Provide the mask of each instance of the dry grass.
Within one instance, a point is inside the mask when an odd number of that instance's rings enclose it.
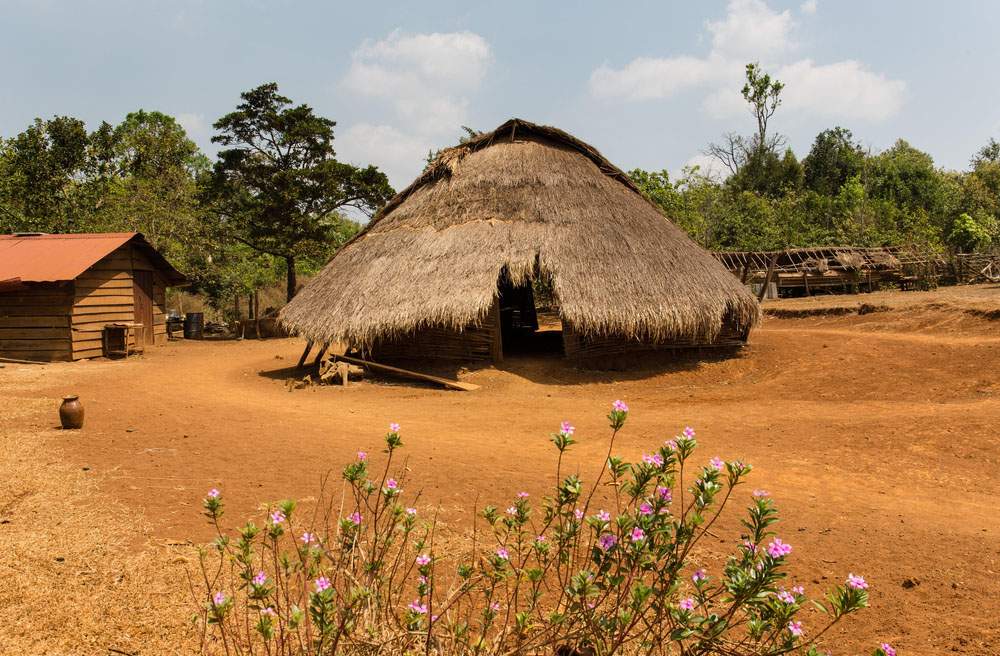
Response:
[[[21,655],[43,654],[50,656],[86,654],[191,654],[197,647],[196,637],[187,626],[190,605],[182,567],[191,552],[151,543],[144,519],[102,496],[95,475],[62,463],[60,443],[74,436],[48,426],[57,422],[54,398],[26,398],[41,373],[41,368],[6,366],[0,373],[0,426],[31,424],[31,430],[0,429],[0,581],[0,624],[3,628],[0,652]]]
[[[579,334],[654,342],[681,339],[712,342],[728,316],[740,326],[752,326],[760,314],[756,300],[727,270],[647,201],[626,176],[588,145],[559,130],[515,119],[465,144],[443,151],[423,176],[395,197],[364,231],[340,250],[323,270],[281,312],[281,320],[293,331],[320,342],[343,342],[362,347],[429,326],[460,330],[485,318],[497,296],[499,276],[505,269],[516,286],[534,275],[551,276],[561,315]]]

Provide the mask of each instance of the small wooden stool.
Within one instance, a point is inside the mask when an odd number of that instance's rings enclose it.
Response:
[[[105,357],[122,356],[126,358],[132,353],[141,353],[144,349],[138,341],[139,330],[143,327],[143,323],[129,322],[105,324],[102,333],[102,349]]]

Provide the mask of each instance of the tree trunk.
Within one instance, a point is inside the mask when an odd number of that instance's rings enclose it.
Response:
[[[291,301],[295,294],[297,285],[296,276],[295,263],[294,256],[285,256],[285,260],[287,269],[287,296],[286,301]]]

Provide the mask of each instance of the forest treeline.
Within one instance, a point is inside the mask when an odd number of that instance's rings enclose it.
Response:
[[[771,129],[771,120],[780,106],[783,84],[765,73],[755,64],[748,64],[742,93],[759,129],[752,135],[727,134],[704,150],[726,174],[722,176],[709,175],[698,167],[688,167],[674,180],[667,171],[632,170],[629,174],[639,187],[663,212],[706,248],[717,250],[768,250],[825,245],[881,246],[904,245],[926,250],[972,252],[1000,244],[1000,144],[993,138],[971,157],[969,170],[958,172],[936,168],[932,156],[900,139],[882,153],[865,150],[849,129],[836,126],[818,133],[808,153],[801,159],[786,145],[784,137]]]
[[[374,166],[354,166],[336,160],[333,121],[281,95],[273,82],[243,93],[235,110],[215,121],[212,141],[220,147],[214,162],[202,153],[173,116],[138,109],[116,125],[104,122],[91,132],[81,119],[65,116],[37,120],[13,137],[0,139],[0,233],[140,231],[192,280],[192,291],[203,293],[215,307],[223,308],[263,287],[283,282],[289,299],[296,287],[297,275],[313,272],[361,227],[352,217],[372,216],[394,193],[385,175]],[[781,103],[782,83],[750,63],[742,92],[758,128],[752,135],[728,134],[705,149],[727,174],[715,177],[693,166],[673,180],[667,171],[631,170],[631,178],[662,211],[705,247],[718,250],[763,250],[816,245],[908,245],[937,250],[970,251],[988,249],[1000,242],[1000,143],[992,139],[971,157],[968,171],[946,171],[935,166],[932,157],[901,140],[881,153],[864,150],[850,130],[838,126],[820,132],[807,155],[800,160],[771,125]]]

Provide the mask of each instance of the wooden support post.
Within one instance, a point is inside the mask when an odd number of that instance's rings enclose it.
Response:
[[[321,347],[314,361],[314,367],[319,365],[329,346],[329,342],[324,342]]]
[[[805,293],[807,297],[811,295],[809,286],[808,277],[808,272],[803,272],[803,278]]]
[[[298,369],[302,368],[313,346],[313,340],[308,340],[305,348],[296,367]]]
[[[778,256],[776,252],[770,260],[764,282],[758,294],[758,302],[762,301],[767,293],[772,277]]]

